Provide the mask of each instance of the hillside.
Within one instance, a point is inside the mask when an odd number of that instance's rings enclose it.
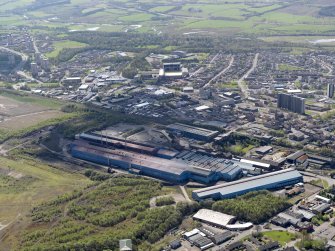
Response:
[[[94,1],[82,0],[60,1],[50,1],[16,0],[12,1],[0,0],[0,25],[26,25],[40,29],[46,29],[65,28],[70,31],[86,30],[97,31],[149,32],[158,34],[162,32],[173,31],[177,33],[200,32],[223,30],[229,34],[243,33],[265,35],[328,34],[332,34],[335,21],[328,6],[332,6],[332,1],[326,1],[318,0],[314,1],[288,0],[274,0],[263,2],[248,0],[242,2],[237,0],[221,0],[215,1],[203,0],[170,2],[165,0],[155,1],[135,0],[121,1]]]

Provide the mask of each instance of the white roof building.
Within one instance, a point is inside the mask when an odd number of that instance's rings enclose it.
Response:
[[[210,107],[205,105],[201,105],[203,106],[199,106],[194,109],[198,112],[204,111],[210,109]]]
[[[139,108],[145,107],[151,104],[149,102],[145,102],[143,103],[139,103],[141,104],[134,105],[134,107]]]
[[[191,231],[185,233],[182,235],[186,238],[188,238],[197,234],[200,234],[201,233],[199,229],[196,228]]]
[[[88,90],[89,86],[90,85],[84,84],[80,86],[79,89],[80,91],[84,91]]]
[[[193,217],[194,219],[213,225],[221,227],[225,227],[235,221],[236,218],[237,217],[226,214],[218,212],[212,210],[204,209],[200,209]]]
[[[292,94],[297,94],[302,93],[302,90],[298,89],[295,89],[291,90],[287,90],[287,93]]]

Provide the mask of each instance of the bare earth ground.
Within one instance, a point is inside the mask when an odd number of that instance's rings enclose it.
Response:
[[[20,102],[10,98],[2,96],[0,96],[0,115],[7,117],[13,116],[17,116],[27,114],[39,112],[43,111],[48,110],[48,108],[34,104]]]
[[[61,111],[53,110],[46,110],[48,111],[44,111],[15,116],[9,117],[2,121],[0,121],[0,129],[4,129],[15,130],[35,125],[43,121],[61,116],[63,114]]]

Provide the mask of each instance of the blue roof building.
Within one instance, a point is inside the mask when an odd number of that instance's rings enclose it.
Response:
[[[286,186],[293,185],[297,183],[303,182],[303,178],[301,174],[297,171],[293,169],[288,169],[279,171],[265,174],[253,177],[240,180],[218,185],[213,186],[202,189],[196,190],[192,192],[192,197],[198,201],[211,198],[212,199],[227,199],[236,197],[245,194],[249,192],[263,190],[269,190],[282,188]]]
[[[120,168],[130,172],[148,176],[176,183],[184,183],[189,181],[193,181],[206,184],[211,184],[220,180],[231,181],[235,180],[241,177],[245,164],[240,162],[211,156],[210,155],[194,151],[184,151],[178,154],[172,151],[158,149],[158,153],[155,149],[148,146],[140,146],[130,142],[125,143],[121,142],[114,143],[115,139],[109,139],[107,146],[100,143],[100,137],[95,137],[93,142],[92,138],[81,135],[80,140],[73,142],[71,149],[72,156],[78,158],[107,166]]]

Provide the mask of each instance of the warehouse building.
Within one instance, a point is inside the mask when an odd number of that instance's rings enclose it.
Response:
[[[200,209],[193,217],[193,219],[209,224],[214,226],[223,228],[230,224],[234,223],[236,220],[236,218],[237,217],[226,214],[211,210],[205,209]]]
[[[301,174],[297,171],[293,169],[288,169],[261,175],[236,181],[218,185],[202,189],[196,190],[192,192],[192,197],[198,201],[211,198],[212,199],[224,199],[233,198],[253,191],[277,189],[282,188],[286,186],[293,185],[297,183],[303,182],[303,178]]]
[[[167,149],[162,148],[158,148],[150,145],[136,142],[132,142],[127,140],[122,140],[115,137],[113,137],[99,133],[81,133],[76,136],[77,139],[81,139],[94,144],[98,144],[109,147],[115,147],[117,148],[130,150],[135,152],[153,155],[157,156],[162,158],[171,159],[176,156],[178,152]]]
[[[176,123],[167,126],[167,130],[172,133],[179,134],[180,134],[185,137],[187,137],[193,139],[204,141],[209,141],[215,138],[219,133],[219,131],[214,131],[206,129],[178,123]]]
[[[70,151],[73,157],[96,163],[103,165],[120,168],[136,174],[144,175],[176,183],[184,183],[189,181],[193,181],[208,184],[221,180],[231,181],[239,178],[242,172],[239,162],[235,162],[230,160],[211,158],[205,155],[193,152],[186,153],[191,159],[188,160],[180,158],[170,158],[169,150],[164,151],[162,150],[155,151],[149,147],[144,148],[135,144],[131,147],[130,143],[125,144],[115,144],[112,141],[113,148],[98,143],[100,137],[97,137],[96,141],[84,141],[83,138],[72,143]]]
[[[200,234],[195,234],[197,235],[192,236],[188,239],[190,243],[196,246],[201,250],[205,250],[210,248],[214,246],[214,243],[208,238]]]
[[[209,238],[213,241],[213,242],[215,245],[219,245],[231,239],[235,236],[231,231],[225,231],[225,232],[218,234],[215,235]]]
[[[227,181],[231,181],[237,179],[242,173],[246,168],[252,168],[250,164],[246,165],[237,161],[214,157],[204,153],[195,151],[190,151],[184,150],[174,158],[185,163],[192,167],[196,167],[202,170],[209,170],[221,173],[222,177],[221,179]]]

